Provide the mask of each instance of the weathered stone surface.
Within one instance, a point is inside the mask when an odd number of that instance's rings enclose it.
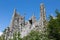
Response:
[[[20,32],[21,33],[21,36],[23,38],[24,36],[27,36],[30,33],[31,30],[39,30],[41,32],[41,31],[44,31],[44,29],[46,25],[45,24],[46,24],[46,12],[45,12],[45,8],[43,3],[40,5],[40,21],[38,21],[38,20],[36,21],[36,19],[34,15],[29,19],[29,21],[25,22],[25,19],[24,16],[19,15],[16,11],[16,9],[14,9],[14,12],[12,17],[11,24],[9,25],[9,28],[10,30],[8,31],[8,29],[6,31],[5,37],[8,37],[8,38],[6,38],[8,40],[9,38],[13,38],[13,33],[17,32],[17,33]],[[9,32],[7,33],[7,32]],[[9,34],[7,35],[7,34]]]

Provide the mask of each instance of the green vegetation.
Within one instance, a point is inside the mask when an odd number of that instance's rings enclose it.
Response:
[[[48,40],[47,35],[44,35],[42,34],[38,31],[34,31],[32,30],[30,34],[22,39],[23,40]]]
[[[48,25],[49,33],[49,38],[57,40],[60,40],[60,13],[57,9],[56,12],[56,18],[55,19],[51,16],[50,15],[50,20]]]

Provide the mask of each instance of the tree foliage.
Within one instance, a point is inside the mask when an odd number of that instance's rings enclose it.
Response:
[[[31,33],[27,36],[22,39],[25,40],[40,40],[39,36],[40,38],[40,35],[38,31],[31,31]]]
[[[48,25],[49,33],[49,38],[57,40],[60,40],[60,13],[57,9],[56,11],[56,15],[55,19],[51,16],[50,15],[50,20]]]
[[[42,34],[38,31],[33,31],[35,30],[31,31],[31,33],[27,36],[22,39],[24,40],[48,40],[48,37],[47,36]]]

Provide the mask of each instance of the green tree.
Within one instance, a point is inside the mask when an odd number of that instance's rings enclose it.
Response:
[[[0,35],[0,40],[2,40],[1,36]]]
[[[38,31],[35,31],[33,29],[29,35],[24,37],[22,40],[49,40],[47,36],[48,35],[44,35],[42,34]],[[44,38],[44,36],[45,36],[45,37]]]
[[[49,34],[49,38],[52,39],[56,40],[60,40],[60,13],[57,9],[56,11],[56,18],[55,19],[51,16],[50,15],[49,25],[48,23]]]
[[[17,38],[17,33],[15,33],[17,32],[13,33],[13,40],[17,40],[16,36]]]
[[[16,31],[13,35],[13,39],[11,40],[18,40],[16,39],[21,40],[23,39],[20,37],[20,32],[17,33]]]
[[[21,35],[20,37],[20,33],[19,31],[17,35],[18,37],[17,36],[18,40],[22,40]]]

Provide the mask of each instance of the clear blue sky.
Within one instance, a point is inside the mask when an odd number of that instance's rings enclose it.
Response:
[[[0,0],[0,32],[4,30],[5,28],[9,26],[12,16],[14,8],[18,9],[17,10],[18,13],[19,11],[20,15],[23,15],[25,12],[26,14],[25,18],[26,16],[26,20],[28,20],[32,15],[32,13],[35,13],[36,18],[39,19],[40,15],[40,4],[43,3],[44,3],[46,10],[46,12],[47,18],[51,13],[54,17],[55,15],[55,11],[56,9],[60,10],[60,0]]]

